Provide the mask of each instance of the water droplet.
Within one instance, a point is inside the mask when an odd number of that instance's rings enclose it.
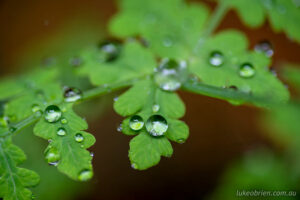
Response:
[[[12,134],[13,133],[18,129],[15,127],[10,127],[9,130]]]
[[[142,129],[144,125],[144,121],[143,121],[142,117],[138,116],[139,115],[135,115],[131,117],[129,123],[130,128],[135,131],[138,131]]]
[[[240,66],[239,75],[244,78],[250,78],[254,76],[255,74],[255,69],[252,64],[248,63],[245,63]]]
[[[3,127],[7,127],[9,123],[9,121],[8,117],[3,116],[5,117],[0,117],[0,126]]]
[[[163,45],[166,47],[170,47],[173,46],[174,41],[173,40],[171,37],[165,37],[163,41]]]
[[[32,107],[32,112],[35,113],[39,111],[41,111],[41,109],[39,105],[35,104],[33,104]]]
[[[113,99],[115,103],[117,101],[119,97],[117,96],[118,97],[114,97],[114,99]]]
[[[67,87],[64,92],[65,103],[66,102],[75,102],[80,99],[82,98],[82,93],[79,89],[71,87]]]
[[[269,41],[263,40],[265,41],[262,41],[257,44],[256,44],[254,48],[256,52],[264,53],[267,57],[272,57],[274,53],[273,47],[271,43]]]
[[[223,65],[224,61],[224,57],[222,53],[218,51],[213,51],[210,55],[209,59],[209,63],[213,66],[215,67],[219,67]]]
[[[57,166],[58,163],[60,159],[60,155],[57,149],[52,147],[48,149],[45,154],[45,158],[48,163],[48,164],[52,165]]]
[[[92,152],[90,152],[90,156],[93,157],[94,157],[94,153]]]
[[[66,118],[62,118],[61,121],[62,124],[67,124],[68,122]]]
[[[54,105],[52,105],[48,106],[45,110],[45,120],[50,123],[53,123],[58,121],[59,120],[60,120],[62,114],[61,111],[58,106]]]
[[[93,176],[93,172],[91,170],[85,169],[86,170],[82,170],[79,174],[78,179],[81,181],[86,181],[90,180]]]
[[[122,132],[123,128],[122,129],[122,124],[121,122],[117,128],[117,131],[120,132]]]
[[[186,141],[183,139],[179,139],[176,141],[180,144],[182,144]]]
[[[152,111],[155,113],[159,111],[160,107],[158,104],[156,104],[152,106]]]
[[[138,165],[136,163],[132,163],[131,166],[133,169],[138,169]]]
[[[57,131],[57,135],[61,136],[65,136],[67,132],[66,132],[65,128],[59,128]]]
[[[186,80],[188,76],[187,65],[185,61],[178,62],[174,60],[170,59],[164,59],[157,69],[156,67],[155,74],[155,81],[158,86],[162,89],[166,91],[174,91],[180,88],[182,83]]]
[[[101,43],[99,47],[101,52],[99,56],[100,62],[110,62],[114,61],[119,57],[121,49],[121,45],[120,42],[116,41],[105,41]]]
[[[160,115],[153,115],[147,120],[146,124],[146,128],[150,135],[151,134],[153,136],[162,136],[166,132],[168,128],[168,124],[165,118]]]
[[[79,143],[83,141],[84,139],[83,135],[80,133],[76,133],[75,137],[75,141]]]

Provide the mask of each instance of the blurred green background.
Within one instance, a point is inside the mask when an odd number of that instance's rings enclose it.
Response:
[[[202,96],[181,92],[180,94],[187,106],[187,112],[184,119],[190,127],[190,137],[184,145],[174,145],[174,154],[172,158],[163,158],[159,165],[146,171],[136,171],[131,168],[127,155],[129,138],[117,132],[117,127],[122,119],[113,112],[111,105],[112,99],[116,94],[83,105],[77,108],[87,119],[90,125],[89,132],[93,133],[97,140],[96,145],[90,149],[95,153],[94,160],[95,178],[89,183],[77,183],[58,173],[55,168],[47,165],[43,158],[43,153],[46,143],[32,135],[31,129],[24,131],[15,138],[15,142],[25,150],[28,158],[24,165],[38,172],[41,176],[41,184],[34,189],[37,199],[47,200],[58,199],[69,200],[120,199],[234,199],[237,187],[244,189],[262,188],[284,190],[297,190],[296,174],[287,173],[287,171],[298,172],[287,167],[289,160],[296,160],[297,144],[287,154],[292,157],[285,156],[289,143],[283,142],[289,131],[284,128],[279,138],[275,137],[278,128],[268,128],[272,125],[286,122],[281,120],[277,121],[266,120],[262,110],[250,106],[235,107],[226,102]],[[111,16],[118,11],[114,0],[91,0],[87,1],[77,0],[45,0],[41,1],[33,0],[22,1],[14,0],[0,0],[0,70],[1,76],[13,75],[45,63],[51,62],[62,67],[62,76],[65,82],[74,86],[83,84],[79,80],[74,79],[67,66],[71,59],[78,54],[81,49],[87,46],[98,42],[107,36],[106,24]],[[273,45],[275,50],[273,66],[276,70],[281,71],[284,62],[300,63],[300,45],[293,43],[283,34],[274,34],[268,24],[258,29],[250,29],[244,26],[238,18],[234,11],[230,11],[218,29],[236,28],[246,33],[250,41],[251,47],[261,40],[268,39]],[[293,97],[297,98],[296,89],[290,84]],[[209,1],[205,1],[212,9],[217,5]],[[292,119],[300,119],[299,113]],[[289,120],[289,113],[283,118]],[[297,163],[291,164],[297,168]]]

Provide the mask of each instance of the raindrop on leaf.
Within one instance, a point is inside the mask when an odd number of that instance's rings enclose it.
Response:
[[[45,120],[50,123],[52,123],[56,122],[60,119],[62,115],[61,111],[58,106],[54,105],[52,105],[48,106],[45,110]]]
[[[131,117],[129,123],[130,128],[135,131],[138,131],[142,129],[144,125],[144,121],[143,121],[142,117],[138,116],[139,115],[135,115]]]
[[[82,93],[79,89],[71,87],[67,87],[64,92],[64,96],[65,102],[75,102],[80,99],[82,98]]]
[[[150,135],[155,136],[160,136],[164,135],[168,128],[168,124],[166,119],[163,116],[159,115],[153,115],[147,120],[146,124],[146,128]]]
[[[239,75],[244,78],[250,78],[254,76],[255,74],[255,69],[252,64],[248,63],[245,63],[241,65],[239,71]]]
[[[223,65],[224,61],[224,57],[222,53],[218,51],[213,51],[210,55],[209,59],[209,63],[213,66],[215,67],[219,67]]]
[[[91,170],[87,169],[86,169],[84,170],[83,170],[79,173],[78,178],[80,181],[86,181],[90,180],[93,176],[93,172]]]
[[[81,143],[84,139],[83,135],[80,133],[76,133],[75,137],[75,141],[79,143]]]

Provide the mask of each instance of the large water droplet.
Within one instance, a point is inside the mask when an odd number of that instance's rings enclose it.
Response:
[[[155,113],[159,111],[160,107],[158,104],[156,104],[152,106],[152,111]]]
[[[211,53],[209,58],[209,62],[212,66],[217,67],[219,67],[223,65],[224,61],[224,57],[222,53],[218,51],[215,51]]]
[[[187,69],[187,65],[185,61],[178,62],[174,60],[170,59],[164,59],[155,72],[155,76],[154,76],[156,84],[162,89],[166,91],[174,91],[180,88],[182,83],[187,79],[188,74]]]
[[[150,135],[151,134],[153,136],[162,136],[166,132],[168,128],[168,124],[165,118],[160,115],[153,115],[147,120],[146,124],[146,128]]]
[[[45,153],[45,158],[47,162],[51,165],[57,166],[58,163],[60,159],[60,155],[57,149],[52,147],[48,149]]]
[[[64,94],[65,102],[75,102],[80,99],[82,98],[82,93],[79,89],[71,87],[66,87],[68,88],[65,88]]]
[[[45,110],[45,120],[48,122],[52,123],[56,122],[60,119],[62,115],[61,111],[58,106],[54,105],[52,105],[48,106]]]
[[[83,141],[84,139],[83,135],[80,133],[76,133],[75,137],[75,141],[79,143]]]
[[[273,47],[271,43],[269,41],[263,40],[265,41],[262,41],[257,44],[256,44],[254,48],[256,52],[264,53],[267,57],[272,57],[274,53]]]
[[[255,74],[255,69],[252,64],[248,63],[245,63],[241,65],[239,71],[239,75],[244,78],[250,78],[254,76]]]
[[[119,57],[121,49],[121,45],[120,42],[116,41],[105,41],[101,43],[99,47],[101,52],[99,56],[100,62],[110,62],[114,61]]]
[[[142,129],[144,125],[144,121],[143,121],[142,117],[138,116],[139,115],[135,115],[131,117],[129,123],[130,128],[135,131],[138,131]]]
[[[57,131],[57,135],[61,136],[65,136],[67,132],[66,132],[65,128],[59,128]]]
[[[78,178],[80,181],[86,181],[90,180],[93,176],[93,172],[91,170],[87,169],[86,169],[84,170],[83,170],[79,173]]]

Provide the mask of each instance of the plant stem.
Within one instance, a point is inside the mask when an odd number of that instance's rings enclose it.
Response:
[[[132,80],[109,85],[105,85],[91,89],[85,92],[84,93],[82,98],[79,102],[85,101],[93,98],[98,97],[105,94],[121,89],[131,86],[133,83],[137,81],[137,79]]]
[[[236,91],[233,89],[228,88],[228,89],[221,88],[204,84],[200,82],[194,82],[188,81],[183,85],[182,90],[203,95],[215,98],[232,101],[234,103],[236,103],[241,104],[246,102],[256,104],[254,105],[267,106],[269,101],[269,100],[264,99],[262,98],[254,97],[250,94],[244,93],[245,92]]]
[[[131,86],[133,83],[137,81],[137,79],[133,79],[133,80],[117,83],[115,84],[100,86],[89,90],[85,92],[82,99],[76,103],[80,103],[86,101],[90,99],[95,98],[108,93],[121,89]],[[1,134],[0,133],[0,137],[5,137],[11,135],[11,134],[15,134],[19,132],[25,128],[37,122],[42,116],[43,115],[37,115],[37,113],[34,113],[27,118],[17,123],[12,125],[9,129],[14,129],[13,131],[9,130]]]
[[[214,32],[221,22],[226,13],[228,9],[228,5],[222,1],[221,0],[216,9],[213,13],[210,19],[209,19],[207,23],[208,25],[205,30],[202,34],[196,46],[195,50],[197,53],[197,51],[203,44],[210,35]]]

